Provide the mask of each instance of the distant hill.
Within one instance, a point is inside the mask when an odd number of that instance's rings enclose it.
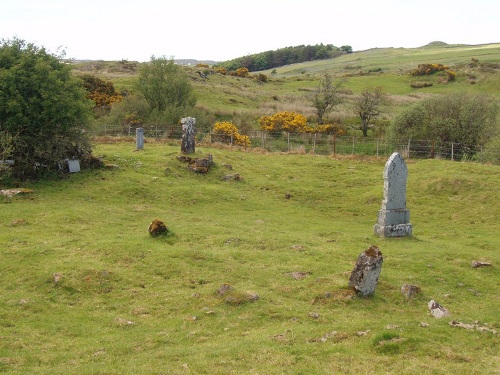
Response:
[[[174,59],[175,63],[182,65],[193,66],[197,65],[198,64],[214,65],[219,63],[219,62],[210,60],[206,60],[186,59]]]

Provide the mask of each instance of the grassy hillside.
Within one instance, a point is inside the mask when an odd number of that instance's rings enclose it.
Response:
[[[499,371],[499,266],[500,167],[438,160],[408,160],[409,175],[407,200],[414,229],[413,238],[381,239],[372,234],[383,192],[382,172],[386,160],[287,154],[268,154],[198,146],[196,156],[214,155],[215,165],[207,175],[194,174],[175,158],[180,154],[180,145],[147,142],[143,151],[136,151],[133,143],[97,144],[95,153],[102,156],[110,168],[73,174],[63,179],[32,184],[33,193],[0,199],[0,235],[2,266],[0,273],[0,373],[10,374],[329,374],[333,373],[362,374],[492,374]],[[357,256],[371,244],[379,245],[385,259],[375,296],[368,298],[356,298],[345,289]],[[171,230],[168,236],[153,239],[146,230],[153,218],[161,218]],[[432,298],[449,309],[452,316],[438,319],[431,317],[426,305]],[[414,300],[406,300],[399,289],[404,284],[418,284],[423,293]],[[469,330],[449,325],[452,321],[475,324],[485,330]],[[225,283],[232,286],[230,298],[216,294]],[[243,180],[227,182],[221,178],[229,173],[239,173]],[[491,267],[471,268],[474,260],[492,263]],[[248,295],[260,297],[252,302],[245,300]]]
[[[367,88],[382,86],[389,99],[381,117],[388,121],[406,105],[429,95],[450,93],[456,91],[465,91],[473,93],[482,93],[498,97],[500,76],[500,44],[490,44],[472,46],[432,45],[426,47],[409,49],[401,48],[383,48],[357,52],[326,60],[320,60],[280,67],[273,71],[261,72],[269,77],[268,82],[263,84],[256,80],[211,74],[205,79],[201,78],[198,73],[202,69],[191,66],[185,68],[192,80],[198,99],[198,109],[215,117],[233,120],[238,126],[255,127],[257,118],[265,114],[272,114],[278,111],[287,110],[298,112],[314,118],[314,111],[307,96],[317,88],[321,76],[327,71],[337,79],[344,79],[345,103],[331,116],[341,120],[355,117],[350,104],[353,98]],[[134,80],[137,75],[137,63],[123,62],[91,62],[75,64],[76,72],[89,72],[113,81],[118,89],[132,90]],[[437,63],[449,66],[457,75],[455,81],[445,84],[441,83],[437,75],[413,77],[408,73],[420,64]],[[421,81],[433,83],[431,87],[416,89],[410,87],[410,82]]]

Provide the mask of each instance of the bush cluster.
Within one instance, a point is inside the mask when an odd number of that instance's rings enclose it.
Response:
[[[212,133],[213,140],[229,144],[234,143],[241,146],[250,146],[250,140],[248,136],[239,134],[239,130],[233,123],[224,121],[225,122],[216,122],[213,127],[213,135]]]

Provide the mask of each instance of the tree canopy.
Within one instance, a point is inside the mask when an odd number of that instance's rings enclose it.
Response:
[[[92,102],[85,97],[85,92],[81,80],[72,74],[70,66],[62,62],[60,58],[49,53],[44,49],[19,39],[2,40],[0,44],[0,160],[14,160],[14,167],[8,170],[18,178],[37,176],[44,172],[57,169],[65,158],[78,158],[91,153],[91,146],[86,132],[90,123]]]
[[[390,132],[391,138],[395,140],[406,141],[410,139],[427,139],[442,142],[454,142],[469,146],[484,146],[498,131],[498,126],[496,121],[498,113],[498,106],[486,96],[461,92],[425,99],[403,110],[395,119],[391,125]]]
[[[222,67],[228,70],[233,71],[242,67],[247,68],[250,72],[270,69],[286,65],[303,62],[317,60],[332,58],[348,53],[352,52],[351,46],[343,46],[339,48],[331,44],[319,44],[317,45],[303,45],[292,47],[287,47],[246,56],[227,61],[216,65],[215,67]]]
[[[176,65],[173,60],[162,57],[157,58],[152,56],[150,62],[141,67],[138,83],[138,90],[142,94],[149,105],[152,112],[150,118],[164,119],[171,122],[177,122],[182,116],[186,109],[194,107],[196,100],[192,87],[189,82],[187,76],[180,66]]]

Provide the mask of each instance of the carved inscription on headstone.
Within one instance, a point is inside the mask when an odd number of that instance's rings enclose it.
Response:
[[[412,233],[412,226],[410,223],[410,212],[406,207],[406,186],[408,175],[408,170],[405,162],[399,153],[395,152],[390,157],[386,163],[383,174],[384,180],[384,198],[382,202],[382,207],[379,211],[377,224],[374,227],[374,233],[384,237],[395,237],[410,236]]]

